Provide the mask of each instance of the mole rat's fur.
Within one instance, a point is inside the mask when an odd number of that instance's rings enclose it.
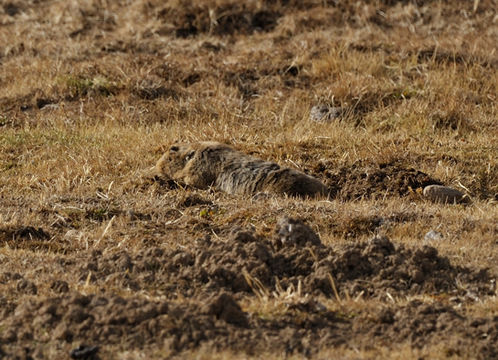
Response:
[[[204,189],[211,186],[231,194],[254,194],[258,192],[269,192],[279,194],[287,194],[293,196],[327,196],[327,188],[322,182],[297,170],[281,167],[277,164],[253,157],[238,151],[227,145],[215,142],[200,142],[189,144],[175,144],[161,157],[156,166],[158,172],[175,180],[183,181],[185,184]]]

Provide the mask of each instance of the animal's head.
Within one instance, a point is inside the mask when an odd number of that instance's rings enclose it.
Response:
[[[159,172],[172,178],[174,178],[175,173],[185,168],[188,162],[195,154],[195,150],[191,146],[183,144],[173,144],[165,154],[161,158],[158,162],[156,166]]]

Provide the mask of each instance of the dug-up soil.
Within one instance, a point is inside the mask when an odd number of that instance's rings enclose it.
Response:
[[[375,164],[354,164],[351,166],[343,166],[338,168],[334,166],[328,166],[322,162],[314,167],[321,175],[329,186],[329,192],[331,196],[344,200],[351,200],[363,198],[377,198],[389,196],[396,196],[401,197],[421,191],[425,187],[429,185],[441,185],[442,183],[423,172],[397,163]]]
[[[192,247],[168,250],[152,247],[133,255],[124,251],[108,255],[96,250],[70,260],[60,260],[66,270],[79,272],[82,280],[87,280],[102,288],[130,289],[138,293],[153,288],[161,289],[161,296],[153,299],[134,296],[126,298],[105,293],[85,295],[80,292],[68,291],[68,284],[63,281],[54,281],[50,286],[58,296],[37,297],[13,307],[4,298],[0,320],[3,326],[0,339],[2,354],[19,358],[43,358],[76,344],[87,344],[90,354],[100,346],[116,345],[128,349],[151,348],[171,356],[201,347],[221,350],[242,351],[250,355],[266,352],[312,356],[320,349],[339,346],[367,348],[379,342],[392,343],[408,342],[417,347],[443,343],[447,355],[466,356],[488,359],[498,357],[498,317],[472,317],[454,306],[494,295],[496,290],[495,277],[486,270],[456,266],[430,246],[409,249],[394,243],[386,237],[374,237],[368,241],[339,246],[325,246],[314,232],[300,220],[284,218],[278,222],[273,238],[265,238],[240,228],[225,237],[198,239]],[[248,301],[255,297],[268,302],[277,299],[282,308],[270,316],[262,316],[256,311],[245,311]],[[18,274],[3,272],[0,276],[1,283],[16,282],[18,293],[37,294],[36,285]],[[362,308],[353,304],[374,299],[382,300],[378,305]],[[421,295],[439,300],[433,303],[422,302],[417,297]],[[401,303],[394,299],[410,299]],[[335,306],[325,306],[334,300]]]

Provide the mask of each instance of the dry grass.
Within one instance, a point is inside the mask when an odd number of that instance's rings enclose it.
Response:
[[[186,246],[206,233],[222,237],[233,227],[253,228],[258,235],[272,236],[277,219],[283,215],[302,217],[318,233],[324,243],[334,246],[368,239],[375,234],[385,234],[396,243],[414,247],[424,244],[424,234],[433,229],[443,233],[443,239],[429,243],[455,264],[498,272],[498,107],[497,3],[493,0],[467,2],[400,1],[334,2],[329,1],[283,2],[256,1],[245,4],[245,11],[254,14],[262,9],[276,16],[263,21],[254,32],[255,19],[245,25],[238,2],[206,0],[193,7],[182,1],[43,1],[17,0],[0,4],[0,263],[0,273],[19,273],[37,285],[37,295],[19,294],[12,283],[0,283],[0,301],[16,306],[32,298],[54,295],[49,283],[55,278],[68,282],[70,289],[90,294],[102,291],[59,264],[62,257],[79,264],[95,248],[109,254],[124,249],[133,254],[148,246],[171,248]],[[429,203],[415,193],[401,198],[390,193],[378,199],[301,200],[278,197],[258,200],[196,189],[167,189],[151,179],[148,172],[163,152],[174,141],[216,140],[229,143],[246,152],[325,177],[314,169],[324,162],[331,169],[367,162],[377,165],[397,161],[470,194],[474,202],[468,206],[446,206]],[[385,343],[372,348],[318,349],[316,358],[444,358],[449,355],[443,345],[417,349],[406,343],[396,345]],[[243,310],[269,318],[286,311],[287,296],[266,288],[268,295],[242,299]],[[328,124],[311,123],[309,109],[319,102],[348,108],[345,118]],[[136,358],[165,357],[163,350],[120,349],[117,356],[112,346],[104,351],[103,357]],[[375,309],[375,301],[321,299],[330,310]],[[467,314],[498,316],[496,295],[466,307]],[[247,358],[229,350],[206,355],[203,348],[186,354],[194,358]],[[43,230],[50,239],[18,239],[15,232],[26,227]],[[126,288],[108,288],[104,292],[160,298],[155,288],[137,293]],[[194,194],[212,203],[183,207],[183,200]],[[411,299],[395,299],[400,305]]]

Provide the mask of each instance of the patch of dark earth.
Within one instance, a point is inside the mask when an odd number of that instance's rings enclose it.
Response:
[[[295,354],[311,356],[321,349],[343,346],[353,348],[367,349],[375,346],[406,343],[415,348],[422,348],[429,345],[445,344],[444,352],[448,356],[456,356],[489,359],[498,357],[498,316],[485,318],[468,317],[448,306],[413,301],[405,305],[384,305],[372,310],[352,310],[332,311],[312,299],[289,305],[282,314],[269,317],[244,311],[232,294],[223,291],[208,297],[194,297],[180,303],[173,303],[166,300],[156,301],[135,297],[125,299],[116,295],[85,295],[74,293],[65,296],[38,298],[20,303],[12,314],[4,314],[1,319],[0,348],[4,359],[46,358],[50,354],[65,352],[67,355],[75,342],[102,349],[103,357],[108,346],[128,350],[159,350],[170,355],[178,355],[201,347],[218,351],[228,350],[256,355],[262,351],[288,355]]]
[[[329,186],[330,194],[333,197],[345,200],[352,200],[364,198],[381,198],[395,196],[406,196],[415,192],[429,185],[444,185],[440,181],[421,171],[401,165],[396,162],[380,164],[365,164],[359,163],[348,166],[342,166],[338,167],[323,162],[319,162],[312,171],[320,178],[325,177],[325,183]]]
[[[0,312],[0,344],[6,358],[18,356],[19,352],[28,352],[30,356],[43,358],[50,347],[70,351],[76,342],[103,348],[116,345],[128,349],[160,348],[176,355],[204,346],[218,350],[240,351],[254,355],[255,350],[291,354],[312,355],[320,349],[341,346],[370,348],[381,343],[390,344],[405,342],[418,349],[429,344],[448,344],[448,355],[465,356],[471,348],[478,358],[492,358],[498,355],[498,316],[475,318],[455,309],[452,305],[468,301],[477,301],[496,294],[495,279],[486,269],[472,269],[454,265],[434,248],[426,246],[410,249],[394,244],[386,237],[375,237],[368,241],[334,247],[324,246],[316,233],[299,219],[283,218],[277,224],[274,236],[270,239],[239,229],[226,238],[211,239],[207,237],[193,242],[191,247],[166,250],[159,248],[144,249],[135,256],[123,250],[110,255],[93,250],[88,261],[80,270],[80,281],[88,281],[101,291],[97,294],[89,295],[66,291],[52,297],[28,298]],[[276,314],[252,313],[241,309],[240,301],[252,297],[286,293],[300,294],[293,301],[284,302],[285,310]],[[381,300],[375,309],[340,306],[341,310],[330,310],[319,301],[323,299],[335,299],[345,304],[361,297]],[[108,292],[108,288],[158,293],[157,301],[137,297],[125,298]],[[417,296],[446,299],[429,304],[414,300],[405,305],[390,300]]]
[[[458,301],[495,294],[495,276],[489,273],[487,269],[473,269],[452,264],[447,257],[439,255],[435,247],[425,246],[414,248],[406,248],[402,245],[396,245],[387,238],[377,236],[368,241],[351,243],[339,246],[324,246],[318,236],[305,224],[299,220],[284,218],[278,222],[273,239],[263,238],[249,231],[235,230],[226,238],[212,239],[208,236],[194,241],[190,247],[166,250],[156,247],[141,250],[138,254],[133,255],[123,250],[112,254],[104,254],[96,250],[91,253],[85,265],[79,269],[81,280],[85,280],[91,271],[91,281],[98,285],[116,285],[138,290],[155,288],[171,297],[182,296],[189,297],[209,293],[216,293],[222,290],[235,294],[254,294],[253,279],[271,292],[276,288],[301,287],[304,293],[335,298],[334,286],[342,298],[347,296],[386,299],[386,293],[393,297],[403,297],[423,294],[444,295]]]
[[[176,37],[185,38],[195,36],[206,33],[219,36],[242,34],[248,35],[257,32],[267,32],[271,31],[276,27],[278,19],[282,16],[278,11],[274,11],[269,8],[259,10],[255,8],[248,7],[243,4],[228,4],[224,6],[220,6],[215,9],[210,9],[205,6],[185,6],[165,7],[156,14],[161,19],[167,21],[172,21],[174,26],[174,33]],[[170,31],[166,27],[163,31],[166,34]],[[215,13],[216,19],[214,22],[212,17]]]

